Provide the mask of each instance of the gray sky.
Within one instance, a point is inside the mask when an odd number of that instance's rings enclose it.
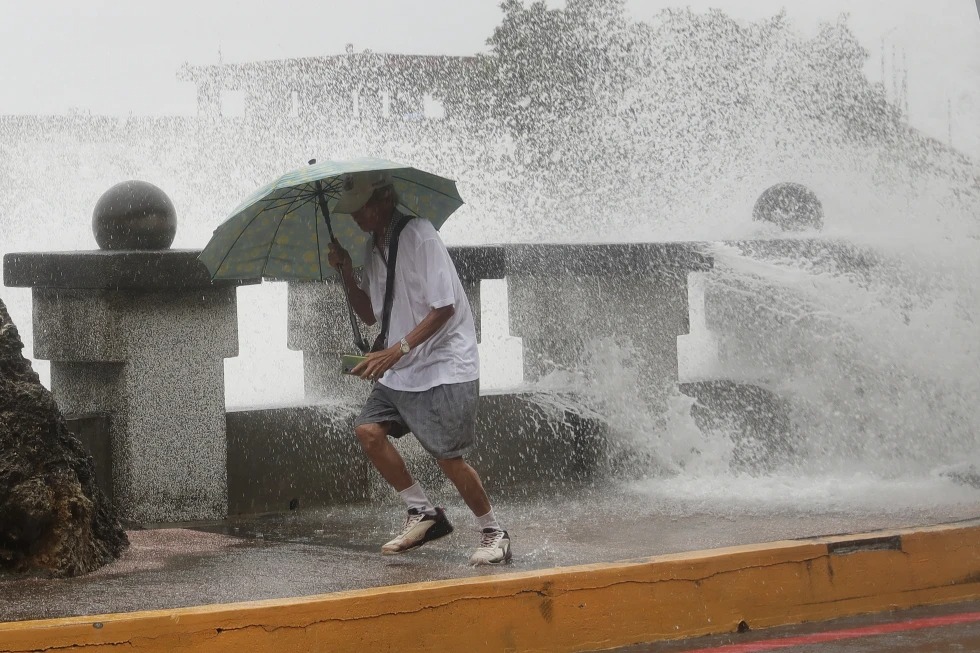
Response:
[[[73,108],[107,114],[194,114],[195,88],[176,80],[176,71],[183,61],[197,64],[217,62],[219,47],[224,61],[233,62],[341,53],[347,43],[377,51],[442,54],[470,54],[486,50],[485,41],[502,16],[496,0],[363,0],[340,2],[333,0],[283,0],[273,3],[250,0],[171,0],[156,2],[137,0],[0,0],[0,103],[0,114],[64,113]],[[893,46],[907,57],[911,123],[946,141],[948,100],[952,103],[953,144],[980,157],[980,24],[975,0],[694,0],[683,1],[629,0],[630,10],[639,18],[649,17],[665,6],[689,6],[698,12],[714,6],[747,21],[770,16],[784,6],[791,21],[804,33],[811,33],[821,20],[832,20],[847,10],[853,29],[872,54],[867,73],[874,80],[880,79],[881,38],[885,37],[889,58]]]

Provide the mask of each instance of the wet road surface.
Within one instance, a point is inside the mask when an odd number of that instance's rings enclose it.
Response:
[[[346,590],[633,559],[662,554],[789,539],[954,522],[980,517],[976,505],[882,514],[836,512],[816,514],[789,511],[707,514],[697,510],[673,512],[627,492],[604,492],[593,496],[586,492],[567,492],[565,499],[530,499],[498,505],[497,512],[512,535],[514,563],[500,568],[470,568],[466,562],[479,537],[464,505],[447,504],[447,512],[457,528],[451,536],[403,556],[381,557],[378,548],[399,528],[405,516],[401,504],[375,503],[228,520],[182,528],[130,531],[132,545],[120,560],[84,577],[61,580],[0,576],[0,621],[73,616],[314,595]]]

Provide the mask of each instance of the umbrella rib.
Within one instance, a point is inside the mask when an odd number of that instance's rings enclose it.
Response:
[[[235,213],[227,220],[218,227],[216,231],[221,229],[228,224],[228,220],[232,219],[243,211],[262,202],[268,202],[289,200],[280,205],[264,207],[259,213],[269,210],[274,210],[286,206],[297,197],[289,196],[280,196],[275,198],[269,197],[262,197],[247,205],[239,211]],[[251,225],[246,225],[246,229]]]
[[[257,218],[261,215],[263,211],[258,211],[248,223],[239,233],[232,244],[228,249],[215,269],[216,273],[220,270],[238,242],[247,229],[251,226]]]
[[[325,193],[330,193],[332,197],[337,192],[342,190],[342,184],[339,176],[334,176],[328,188],[327,186],[323,189]]]
[[[309,182],[304,182],[299,185],[288,186],[280,189],[287,193],[293,193],[302,194],[304,193],[311,194],[315,193],[313,189],[308,189]]]
[[[239,233],[232,244],[225,253],[215,270],[219,270],[231,253],[238,242],[244,234],[251,226],[258,217],[264,213],[266,209],[262,209],[256,213],[256,214]],[[260,273],[260,277],[261,277],[266,265],[263,265],[263,269]],[[276,232],[278,234],[278,226]]]
[[[299,197],[302,197],[302,193],[285,193],[285,194],[274,196],[276,197],[269,197],[263,198],[260,202],[268,204],[276,202],[291,201]]]
[[[269,254],[266,258],[266,262],[262,268],[262,276],[264,276],[271,253],[276,241],[277,236],[285,217],[290,211],[293,204],[302,198],[298,197],[288,206],[291,207],[284,212],[283,218],[279,220],[270,243]]]
[[[265,206],[261,211],[274,211],[285,207],[289,207],[295,203],[296,201],[303,200],[309,201],[309,198],[305,197],[295,197],[290,199],[279,204]]]
[[[266,206],[264,210],[273,210],[287,206],[298,199],[306,199],[308,200],[315,197],[315,194],[299,192],[294,195],[285,195],[274,198],[265,198],[259,201],[272,202],[282,202],[281,204]]]
[[[437,189],[422,183],[409,179],[395,175],[391,175],[393,179],[397,179],[416,186],[426,189],[450,199],[462,202],[461,198],[455,197]]]

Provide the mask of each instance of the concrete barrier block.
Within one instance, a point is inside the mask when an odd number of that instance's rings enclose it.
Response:
[[[227,413],[229,514],[290,510],[294,508],[308,508],[368,499],[389,499],[394,492],[370,465],[353,432],[353,423],[360,405],[316,405],[234,410]],[[590,479],[599,473],[606,456],[606,432],[604,423],[549,404],[536,394],[505,393],[481,395],[475,447],[466,458],[479,472],[489,492],[509,497],[520,497]],[[431,489],[448,483],[435,461],[410,434],[394,441],[414,477],[425,487]]]
[[[353,433],[353,410],[320,405],[232,410],[227,413],[228,451],[228,514],[278,512],[368,499],[368,463]]]

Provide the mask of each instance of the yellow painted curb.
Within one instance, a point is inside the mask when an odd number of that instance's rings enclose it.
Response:
[[[960,524],[734,547],[607,564],[597,564],[524,573],[386,587],[299,598],[76,618],[0,623],[0,653],[52,650],[118,651],[121,644],[134,651],[261,653],[339,651],[582,651],[623,646],[635,643],[734,631],[742,621],[754,629],[899,608],[980,598],[980,524],[980,520]]]

